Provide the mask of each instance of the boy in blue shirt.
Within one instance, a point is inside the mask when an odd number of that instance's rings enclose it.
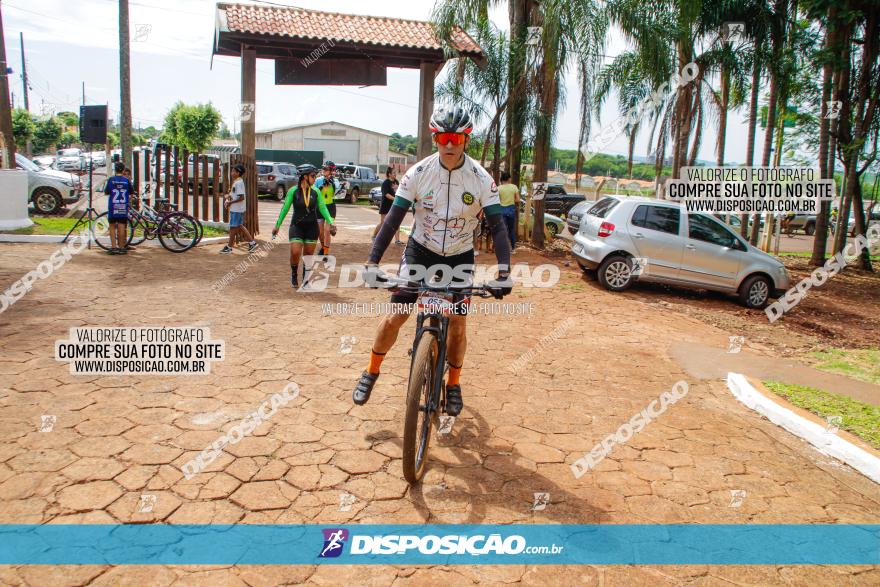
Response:
[[[129,179],[123,175],[126,166],[121,162],[117,162],[114,167],[116,174],[108,179],[105,186],[104,193],[108,195],[108,216],[111,247],[107,254],[127,254],[127,230],[129,201],[132,190],[132,185]]]

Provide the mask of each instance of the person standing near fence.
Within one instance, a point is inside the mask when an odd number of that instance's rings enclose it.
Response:
[[[237,236],[241,235],[242,240],[247,239],[249,252],[255,251],[257,243],[244,224],[244,217],[246,209],[246,189],[244,180],[245,168],[243,164],[236,164],[231,171],[233,181],[230,193],[225,197],[224,206],[229,212],[229,224],[230,228],[228,244],[219,252],[223,254],[229,254],[233,252],[233,247]]]
[[[111,246],[107,254],[125,254],[131,248],[127,246],[127,230],[129,201],[132,190],[132,185],[129,179],[124,176],[125,167],[123,163],[117,162],[114,167],[116,174],[108,179],[103,192],[108,195],[108,217]]]
[[[507,232],[511,247],[511,252],[515,251],[516,242],[517,220],[517,208],[520,202],[520,196],[519,191],[515,185],[511,183],[511,177],[509,172],[503,171],[500,177],[501,184],[498,189],[499,193],[500,204],[502,208],[502,214],[507,228]]]

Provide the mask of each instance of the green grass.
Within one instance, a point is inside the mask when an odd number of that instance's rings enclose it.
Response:
[[[880,407],[875,406],[858,401],[845,396],[808,387],[788,384],[774,381],[763,381],[764,385],[773,392],[783,397],[795,405],[811,412],[823,418],[839,416],[841,421],[838,426],[867,442],[875,448],[880,449]]]
[[[34,223],[32,226],[8,231],[3,231],[13,234],[38,235],[64,235],[73,227],[78,218],[56,217],[32,217],[31,219]]]
[[[35,223],[31,226],[10,231],[3,231],[12,234],[35,235],[63,235],[67,234],[77,221],[77,218],[59,217],[32,217],[31,220]],[[204,226],[204,231],[203,238],[208,237],[225,236],[229,233],[225,230],[208,226]]]
[[[813,357],[819,360],[815,367],[822,370],[843,375],[863,381],[875,384],[880,384],[880,349],[838,349],[832,348],[811,353]]]

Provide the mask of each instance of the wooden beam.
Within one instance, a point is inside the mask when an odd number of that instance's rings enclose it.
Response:
[[[250,110],[251,116],[241,120],[241,146],[242,162],[245,166],[246,204],[245,224],[251,234],[256,235],[258,231],[258,222],[256,182],[255,147],[256,58],[256,51],[251,47],[243,47],[241,54],[242,63],[241,90],[241,103],[254,105]]]
[[[431,134],[429,131],[429,125],[434,106],[434,86],[436,67],[436,63],[432,62],[422,62],[420,69],[419,102],[418,126],[417,158],[420,160],[430,155],[432,150],[431,139]]]

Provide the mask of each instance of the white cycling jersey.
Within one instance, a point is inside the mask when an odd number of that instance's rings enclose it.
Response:
[[[415,208],[415,218],[413,232],[410,238],[434,252],[446,256],[451,256],[474,249],[473,234],[479,223],[478,214],[480,210],[494,204],[500,205],[498,189],[491,175],[475,161],[465,154],[462,165],[450,171],[444,168],[440,162],[439,153],[435,153],[412,166],[401,180],[395,196],[408,200]]]

